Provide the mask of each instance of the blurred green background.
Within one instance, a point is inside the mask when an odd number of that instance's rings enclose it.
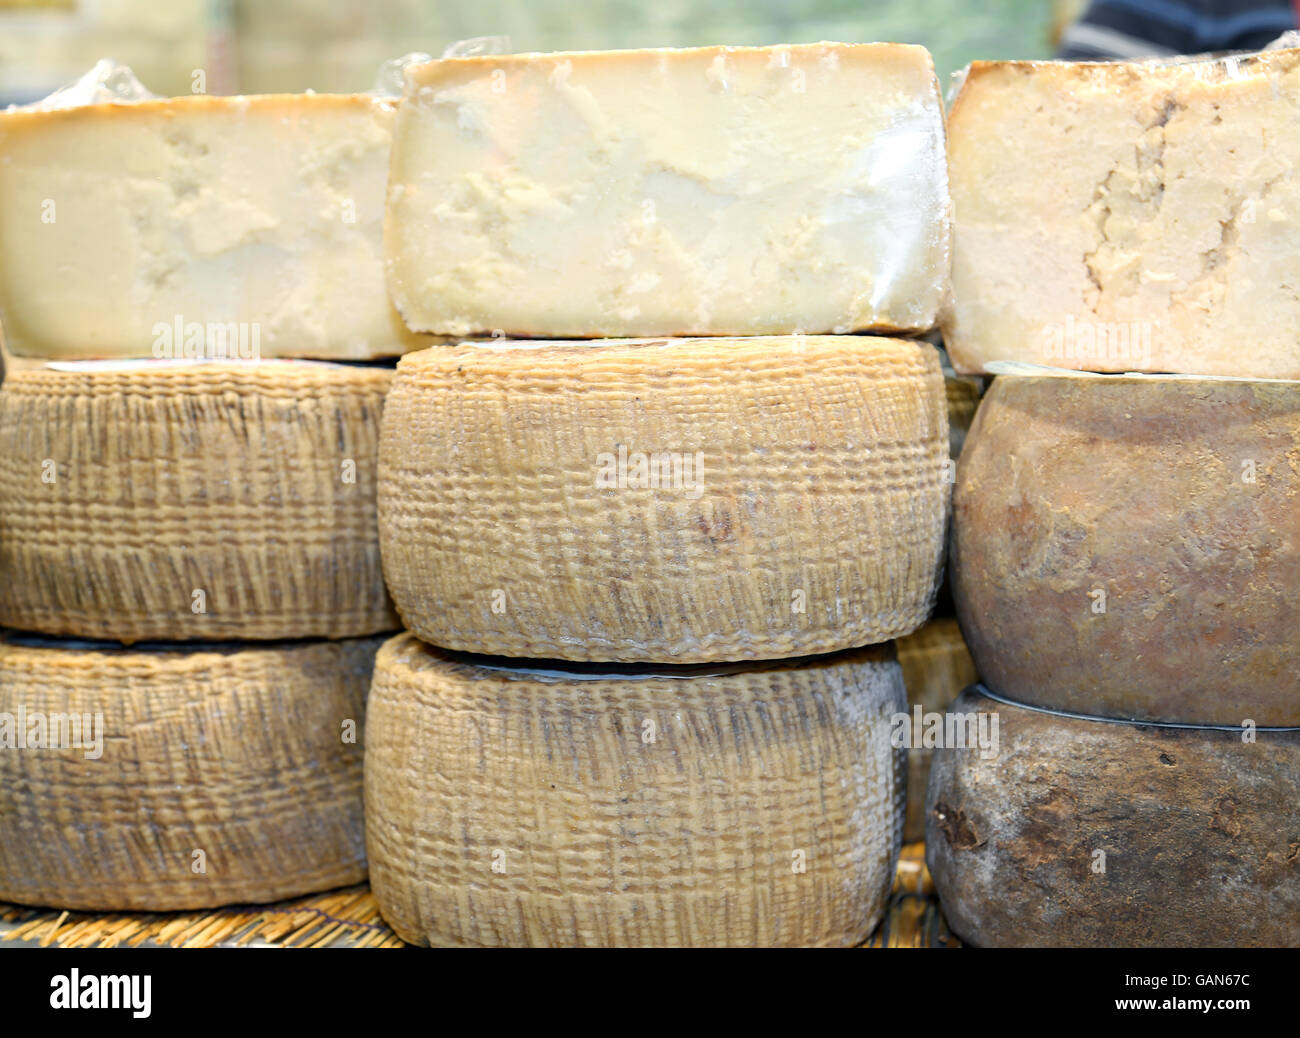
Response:
[[[0,0],[0,103],[30,101],[75,78],[102,56],[131,64],[147,87],[160,94],[190,93],[194,70],[203,69],[207,93],[367,90],[381,61],[414,50],[438,55],[449,42],[471,36],[508,35],[514,50],[590,49],[711,44],[775,44],[826,40],[915,42],[931,49],[942,78],[974,58],[1049,57],[1059,28],[1082,7],[1082,0],[601,0],[103,0]]]

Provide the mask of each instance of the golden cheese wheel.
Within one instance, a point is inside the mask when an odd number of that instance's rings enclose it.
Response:
[[[0,639],[0,900],[69,909],[159,911],[277,900],[362,881],[366,874],[362,809],[362,736],[364,704],[379,639],[206,646],[150,645],[128,649],[106,643],[63,642],[12,634]]]
[[[1300,730],[1284,732],[1172,728],[1067,717],[992,700],[975,689],[964,693],[952,712],[998,718],[996,751],[946,747],[935,751],[927,801],[926,859],[950,926],[965,942],[981,946],[1194,947],[1300,946]]]
[[[469,344],[426,350],[403,358],[385,412],[380,461],[379,513],[385,575],[405,625],[427,642],[458,650],[522,657],[679,663],[791,657],[883,642],[919,627],[935,603],[950,491],[944,380],[933,346],[885,338],[812,337]]]
[[[62,364],[12,372],[0,392],[0,573],[0,624],[28,631],[122,640],[260,639],[359,636],[394,630],[398,625],[382,580],[375,511],[376,468],[380,417],[391,370],[296,361],[204,364],[159,362]]]
[[[903,756],[890,743],[890,718],[905,706],[901,674],[890,645],[817,658],[761,664],[672,668],[532,663],[446,653],[403,633],[381,648],[369,703],[365,771],[367,840],[372,886],[384,917],[403,939],[417,945],[540,946],[855,945],[869,934],[883,914],[900,845],[903,810]]]

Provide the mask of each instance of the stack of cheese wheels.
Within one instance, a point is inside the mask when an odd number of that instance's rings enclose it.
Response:
[[[0,900],[75,909],[166,910],[274,900],[361,881],[366,876],[361,778],[363,709],[380,635],[400,626],[382,579],[375,502],[380,420],[392,366],[362,364],[425,344],[402,323],[386,294],[381,256],[383,199],[395,102],[362,97],[124,99],[66,107],[60,104],[0,113],[0,248],[12,261],[0,265],[0,314],[7,350],[19,358],[0,390],[0,624],[12,629],[0,646]]]
[[[998,711],[1001,749],[990,756],[976,747],[940,752],[929,787],[929,860],[954,929],[975,944],[1300,944],[1300,889],[1293,824],[1300,773],[1300,383],[1135,375],[1083,377],[1062,373],[997,377],[982,403],[961,460],[954,500],[953,583],[961,622],[983,682],[1008,706],[971,696],[963,712]]]
[[[1300,383],[1295,326],[1300,257],[1286,232],[1300,214],[1300,144],[1290,132],[1300,108],[1300,50],[1282,49],[1224,59],[1128,63],[980,62],[965,77],[948,120],[954,225],[953,297],[942,330],[957,371],[997,375],[978,411],[958,467],[950,570],[957,612],[981,681],[955,708],[931,775],[926,823],[928,861],[953,930],[980,945],[1300,945],[1300,876],[1295,804],[1300,796]]]
[[[412,330],[474,339],[403,357],[383,416],[378,511],[384,574],[408,633],[380,650],[369,709],[366,757],[367,844],[373,887],[384,916],[405,941],[441,945],[854,945],[881,919],[902,835],[904,767],[890,734],[906,703],[893,640],[923,624],[937,596],[950,489],[944,383],[937,352],[928,343],[847,332],[922,332],[934,325],[947,263],[946,171],[938,90],[929,57],[920,47],[817,46],[475,57],[412,67],[396,122],[386,237],[390,291]]]

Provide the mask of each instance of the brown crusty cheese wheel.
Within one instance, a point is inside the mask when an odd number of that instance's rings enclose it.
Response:
[[[106,643],[60,642],[12,634],[0,639],[0,901],[92,911],[162,911],[284,899],[362,881],[366,874],[362,809],[362,733],[364,704],[379,639],[245,645],[113,647]]]
[[[383,581],[374,510],[380,414],[393,372],[379,368],[305,362],[145,363],[56,364],[12,373],[0,391],[0,573],[0,624],[23,630],[124,641],[368,636],[398,627]]]
[[[927,800],[927,858],[949,925],[964,941],[981,946],[1188,947],[1300,946],[1300,731],[1247,733],[1233,730],[1166,728],[1067,717],[993,701],[972,688],[951,708],[954,713],[997,712],[998,752],[986,760],[978,748],[945,748],[935,752]]]
[[[380,464],[379,513],[385,575],[405,625],[427,642],[458,650],[522,657],[679,663],[792,657],[887,641],[923,624],[936,598],[950,490],[944,380],[933,346],[884,338],[811,337],[470,344],[426,350],[403,358],[385,412]]]
[[[905,707],[900,670],[889,645],[810,659],[724,667],[654,668],[528,662],[450,654],[402,634],[382,646],[368,707],[365,773],[367,842],[373,888],[384,917],[404,940],[419,945],[550,946],[856,945],[870,933],[883,914],[899,849],[903,811],[903,758],[889,743],[890,718]]]
[[[960,459],[954,497],[952,584],[959,617],[981,677],[991,689],[1019,702],[1103,716],[1204,724],[1300,725],[1300,383],[1156,377],[1043,377],[999,376],[984,397]]]

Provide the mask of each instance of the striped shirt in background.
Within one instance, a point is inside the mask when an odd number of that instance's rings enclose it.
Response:
[[[1285,32],[1297,28],[1299,0],[1093,0],[1081,18],[1064,31],[1057,57],[1068,60],[1132,59],[1239,50],[1259,50]]]

